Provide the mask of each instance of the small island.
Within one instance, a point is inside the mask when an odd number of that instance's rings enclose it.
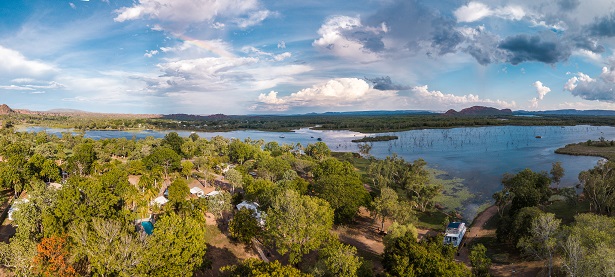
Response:
[[[376,136],[370,137],[366,136],[360,139],[357,139],[351,141],[355,143],[368,142],[373,142],[386,141],[397,140],[398,138],[397,136],[389,135],[384,135],[380,136]]]
[[[590,140],[583,142],[573,144],[569,144],[561,148],[555,150],[555,153],[562,154],[581,156],[596,156],[611,160],[615,160],[615,141],[610,141],[606,139],[602,137],[595,141]]]

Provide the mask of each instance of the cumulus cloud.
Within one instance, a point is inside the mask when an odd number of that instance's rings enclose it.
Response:
[[[564,89],[570,92],[574,95],[586,100],[595,100],[613,103],[615,103],[615,75],[614,66],[612,65],[609,67],[603,67],[600,75],[595,78],[593,78],[586,74],[579,72],[567,81],[564,87]]]
[[[387,26],[383,23],[378,27],[363,26],[359,17],[339,16],[335,16],[327,19],[317,32],[321,37],[314,41],[312,45],[321,51],[337,56],[362,62],[368,62],[377,60],[381,57],[377,54],[385,48],[382,38],[383,34],[387,32]]]
[[[544,99],[544,96],[550,92],[552,90],[548,87],[543,85],[543,83],[539,81],[537,81],[532,84],[535,88],[538,95],[538,97],[535,97],[530,100],[531,106],[533,108],[537,108],[540,101]]]
[[[4,47],[0,45],[0,60],[3,60],[0,64],[0,72],[5,76],[26,77],[48,75],[53,73],[57,70],[53,66],[43,62],[28,59],[17,51]]]
[[[364,80],[356,78],[339,78],[330,80],[323,84],[314,85],[310,88],[306,88],[286,96],[279,97],[277,91],[272,91],[266,94],[262,92],[258,98],[258,105],[257,109],[263,110],[286,111],[292,108],[303,107],[329,107],[333,108],[338,107],[353,106],[373,100],[395,96],[395,92],[377,90],[373,88]]]
[[[458,22],[473,22],[478,21],[484,18],[494,16],[506,19],[513,20],[521,20],[526,14],[523,8],[519,6],[511,5],[499,8],[493,9],[486,5],[480,2],[472,1],[460,7],[453,12]]]
[[[533,85],[536,89],[537,95],[538,93],[538,98],[539,100],[543,100],[545,95],[551,91],[552,90],[548,87],[543,85],[543,83],[539,81],[537,81],[533,83]]]
[[[157,50],[146,50],[146,54],[145,52],[144,56],[149,58],[153,57],[153,56],[158,54],[160,52]]]
[[[365,80],[372,83],[374,89],[383,90],[408,90],[412,87],[406,85],[402,85],[393,83],[393,82],[389,76],[383,76],[385,77],[365,78]]]
[[[495,106],[501,108],[513,108],[517,105],[514,101],[510,102],[499,100],[484,99],[479,97],[478,95],[469,94],[460,96],[452,94],[446,94],[440,91],[435,90],[431,92],[426,84],[425,86],[416,86],[411,89],[413,96],[413,101],[419,103],[434,105],[444,108],[463,108],[472,105],[484,105]]]
[[[246,46],[241,49],[243,53],[254,54],[264,57],[271,61],[282,61],[293,56],[290,52],[285,52],[278,54],[263,51],[253,46]]]

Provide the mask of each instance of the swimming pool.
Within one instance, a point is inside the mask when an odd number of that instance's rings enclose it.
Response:
[[[146,233],[146,234],[151,235],[154,227],[152,223],[148,221],[142,221],[141,224],[143,228]]]

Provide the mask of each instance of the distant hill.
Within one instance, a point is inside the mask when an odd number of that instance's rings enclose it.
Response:
[[[335,112],[313,113],[309,113],[305,115],[362,115],[366,116],[383,115],[393,115],[416,114],[434,114],[434,112],[425,110],[388,110],[390,111],[384,110],[376,110],[372,111],[357,111],[339,112]]]
[[[479,116],[500,115],[511,115],[514,113],[509,109],[499,109],[491,107],[479,106],[472,106],[474,107],[465,108],[458,112],[453,109],[448,110],[444,115],[455,116]]]
[[[513,112],[516,115],[564,115],[585,116],[615,116],[615,111],[611,110],[587,110],[565,109],[560,110],[538,111],[527,111],[521,110]]]
[[[15,111],[8,106],[9,105],[3,104],[0,107],[0,115],[11,114],[11,113],[15,113]]]

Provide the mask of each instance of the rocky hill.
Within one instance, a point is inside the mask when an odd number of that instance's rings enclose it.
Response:
[[[0,105],[0,115],[11,114],[11,113],[15,113],[15,111],[11,109],[8,105],[4,104]]]
[[[477,106],[466,108],[458,112],[453,109],[448,110],[444,115],[457,116],[479,116],[500,115],[513,115],[512,111],[509,109],[499,109],[491,107]]]

